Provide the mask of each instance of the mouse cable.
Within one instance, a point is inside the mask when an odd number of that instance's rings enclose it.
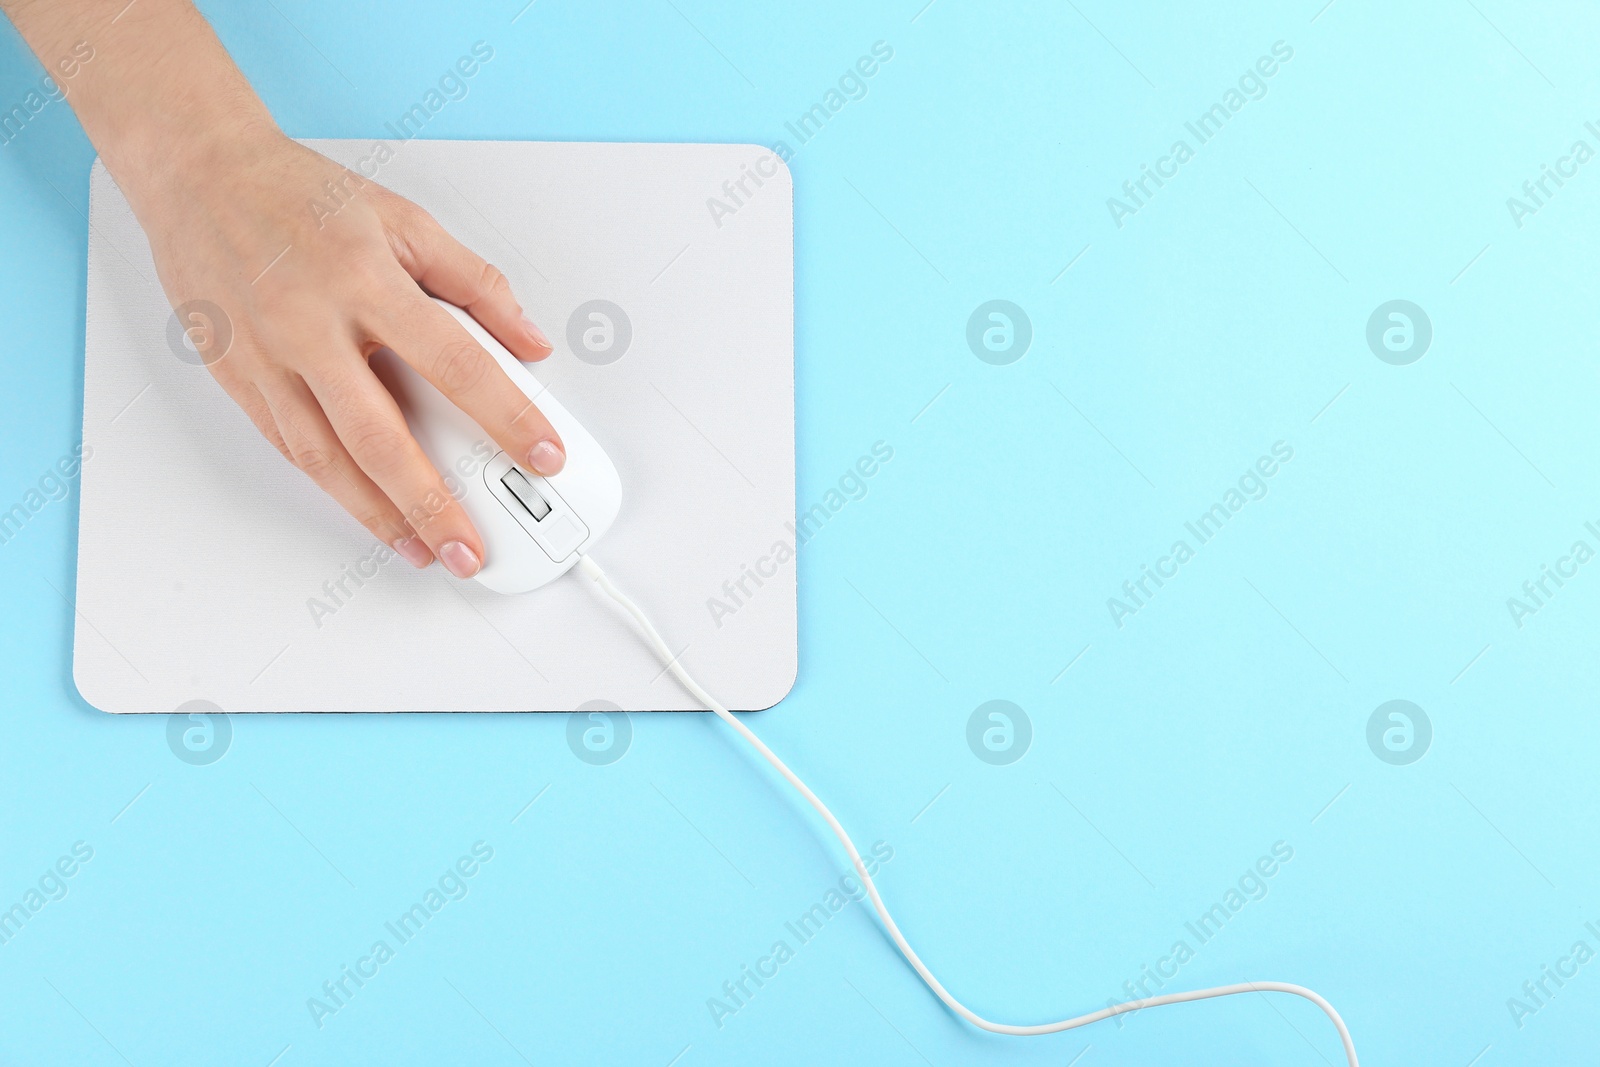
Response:
[[[576,568],[633,617],[659,659],[687,690],[752,745],[815,809],[840,841],[861,880],[882,923],[903,956],[931,990],[949,1009],[984,1031],[1015,1036],[1034,1036],[1067,1031],[1121,1014],[1154,1007],[1252,992],[1277,992],[1296,995],[1312,1002],[1328,1016],[1340,1035],[1348,1067],[1359,1067],[1357,1054],[1347,1026],[1333,1006],[1314,990],[1295,984],[1270,981],[1246,982],[1179,993],[1165,994],[1119,1004],[1065,1020],[1034,1025],[1005,1024],[986,1020],[953,998],[912,949],[888,911],[853,842],[839,821],[809,787],[750,729],[707,692],[684,669],[643,611],[611,582],[600,566],[587,556],[580,556]]]

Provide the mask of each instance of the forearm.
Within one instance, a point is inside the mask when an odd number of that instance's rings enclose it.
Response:
[[[88,136],[138,212],[142,201],[183,186],[186,173],[202,159],[246,151],[254,136],[275,134],[275,124],[202,15],[185,0],[21,0],[0,0],[0,5],[48,71],[62,87]]]

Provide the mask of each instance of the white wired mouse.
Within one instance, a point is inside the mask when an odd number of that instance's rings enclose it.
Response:
[[[486,562],[475,578],[489,589],[504,594],[526,593],[561,577],[609,530],[621,506],[621,482],[615,465],[595,439],[532,373],[464,310],[436,299],[492,357],[553,426],[565,447],[566,461],[560,473],[546,478],[512,460],[474,420],[399,357],[385,349],[374,353],[371,366],[397,401],[416,440],[453,491],[484,542]]]

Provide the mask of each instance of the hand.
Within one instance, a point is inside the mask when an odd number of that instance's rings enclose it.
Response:
[[[201,349],[211,373],[269,441],[376,536],[420,568],[437,556],[458,578],[476,574],[485,558],[482,541],[409,431],[399,409],[365,361],[380,346],[391,349],[478,422],[506,452],[542,475],[555,474],[564,464],[563,444],[544,417],[479,345],[427,293],[464,307],[517,358],[533,362],[549,355],[552,347],[535,324],[525,318],[503,274],[449,236],[422,208],[271,130],[211,148],[203,174],[180,167],[141,197],[141,220],[149,236],[161,282],[173,305],[201,299],[218,305],[230,319],[232,338],[225,355]]]
[[[419,207],[284,137],[191,0],[0,0],[45,67],[71,82],[66,96],[149,237],[161,283],[174,307],[196,299],[217,304],[230,319],[232,342],[224,355],[200,349],[216,379],[270,441],[375,535],[419,568],[438,557],[456,577],[471,577],[484,564],[483,542],[411,435],[394,400],[366,364],[379,347],[390,348],[476,420],[506,452],[540,474],[556,474],[566,460],[561,441],[544,416],[428,292],[462,307],[520,360],[542,360],[552,346],[523,314],[501,273],[455,241]],[[311,205],[330,202],[328,182],[338,192],[336,213]]]

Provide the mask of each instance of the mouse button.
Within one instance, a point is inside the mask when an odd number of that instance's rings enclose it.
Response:
[[[561,562],[581,545],[587,536],[587,530],[570,514],[563,512],[552,516],[540,523],[533,538],[554,561]]]

